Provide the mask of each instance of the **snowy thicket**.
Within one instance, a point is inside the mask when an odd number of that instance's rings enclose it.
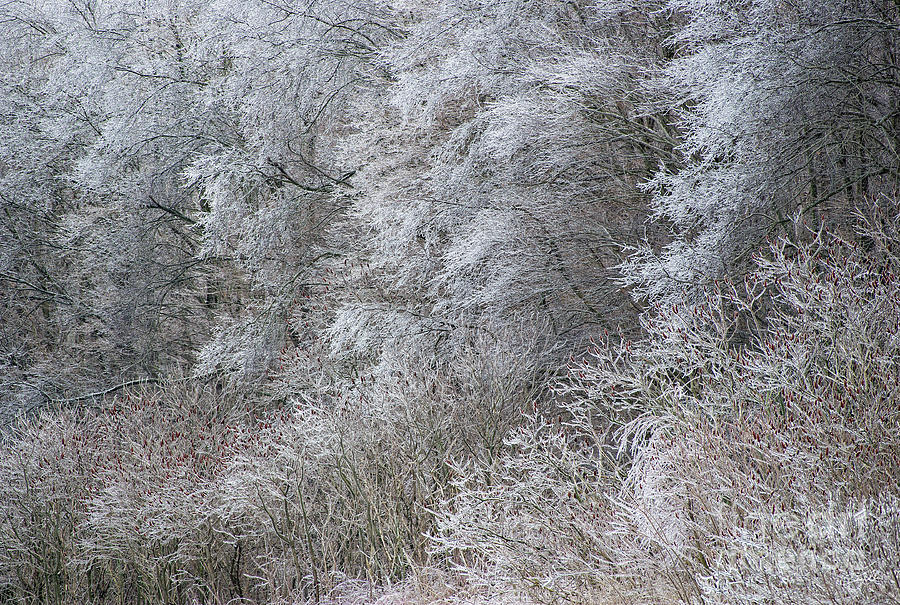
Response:
[[[900,472],[900,445],[896,428],[900,418],[900,303],[897,219],[860,225],[864,245],[825,231],[811,233],[800,245],[780,239],[757,254],[747,275],[710,286],[689,311],[662,305],[654,319],[645,321],[647,341],[616,351],[599,344],[586,361],[573,363],[559,393],[564,403],[557,419],[535,414],[507,439],[508,453],[492,464],[460,463],[454,491],[438,516],[437,549],[470,562],[458,570],[487,591],[525,590],[537,600],[589,602],[857,603],[892,602],[900,589],[894,574],[900,564],[897,477]]]
[[[900,600],[900,339],[900,10],[894,0],[670,0],[246,0],[27,0],[0,5],[0,601],[17,603],[237,603],[376,602],[387,603],[886,603]]]

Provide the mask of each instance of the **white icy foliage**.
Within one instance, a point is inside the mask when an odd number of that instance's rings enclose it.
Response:
[[[886,189],[897,178],[900,162],[893,136],[900,87],[895,68],[898,46],[892,10],[879,1],[849,2],[838,0],[801,2],[789,5],[763,0],[737,4],[716,0],[674,0],[669,6],[688,20],[674,38],[683,55],[672,62],[659,83],[670,91],[673,104],[680,108],[685,134],[681,149],[687,164],[678,171],[660,171],[651,182],[657,218],[671,222],[676,240],[659,254],[646,247],[630,261],[626,270],[638,293],[654,299],[689,296],[704,282],[738,270],[764,235],[787,223],[797,210],[814,215],[830,209],[832,221],[839,221],[846,208]]]
[[[617,281],[621,243],[639,229],[647,199],[637,186],[659,163],[670,160],[675,131],[644,101],[649,94],[641,87],[660,58],[657,54],[668,25],[662,16],[649,27],[647,15],[625,4],[595,6],[582,3],[499,1],[481,3],[434,2],[418,9],[406,23],[406,35],[380,52],[388,78],[384,92],[358,102],[365,125],[350,136],[342,148],[359,170],[352,181],[358,189],[349,223],[365,244],[374,279],[343,297],[333,332],[349,330],[356,336],[341,338],[353,351],[374,339],[361,333],[367,325],[378,331],[381,350],[420,348],[426,352],[465,341],[469,332],[521,324],[526,331],[543,324],[557,338],[562,349],[603,328],[624,331],[634,314]],[[534,327],[524,327],[523,320],[535,320]]]
[[[900,113],[898,2],[891,0],[295,0],[39,0],[0,4],[0,405],[32,413],[0,433],[0,602],[489,603],[861,603],[897,601],[899,567],[900,264],[897,207]]]
[[[190,102],[198,77],[180,57],[182,45],[188,41],[186,26],[192,12],[188,4],[147,11],[140,3],[47,2],[38,4],[10,3],[3,7],[3,38],[12,51],[4,54],[4,95],[20,108],[16,111],[25,129],[3,129],[29,149],[22,155],[13,140],[3,144],[2,155],[16,164],[17,184],[3,193],[3,210],[16,212],[33,199],[41,201],[25,224],[7,213],[16,230],[25,230],[33,219],[39,228],[29,236],[31,250],[22,259],[40,274],[37,280],[23,273],[15,277],[18,291],[42,298],[43,326],[29,338],[43,353],[18,364],[27,365],[21,384],[41,395],[39,402],[24,398],[19,404],[26,406],[87,389],[88,385],[156,374],[173,365],[188,363],[203,330],[194,290],[200,271],[194,260],[190,193],[181,188],[181,173],[189,155],[202,145],[202,129]]]
[[[218,139],[215,146],[194,157],[186,175],[199,189],[205,211],[199,223],[203,235],[201,257],[233,268],[248,287],[236,317],[226,322],[200,354],[202,373],[218,369],[259,377],[271,363],[284,343],[284,326],[297,297],[320,293],[322,260],[347,253],[327,236],[347,205],[348,179],[354,170],[336,156],[335,146],[355,118],[348,105],[370,74],[372,57],[381,38],[392,36],[383,8],[340,2],[304,4],[288,2],[218,2],[206,9],[198,55],[218,69],[201,96],[204,109],[219,113],[228,135]]]

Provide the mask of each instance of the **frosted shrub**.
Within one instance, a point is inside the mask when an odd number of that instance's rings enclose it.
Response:
[[[429,554],[425,535],[433,529],[435,507],[450,488],[453,459],[493,460],[503,450],[502,438],[519,419],[526,403],[546,379],[527,344],[501,351],[489,337],[474,339],[450,362],[423,355],[394,358],[392,373],[384,366],[378,380],[361,375],[355,382],[322,379],[315,392],[300,392],[290,405],[251,415],[232,393],[206,392],[192,381],[132,390],[76,412],[55,410],[21,423],[0,449],[0,489],[6,514],[0,522],[0,590],[8,601],[87,602],[178,602],[241,599],[270,603],[336,599],[345,592],[359,596],[361,585],[373,596],[381,582],[401,582],[395,592],[418,593],[412,581],[424,565],[441,563]],[[439,583],[428,591],[444,591]]]
[[[4,514],[0,522],[0,595],[4,601],[26,600],[60,602],[78,575],[75,524],[84,518],[91,487],[82,461],[74,452],[88,445],[71,414],[57,417],[43,417],[37,422],[22,428],[15,441],[7,438],[0,447],[0,499],[4,504]]]
[[[67,603],[119,601],[183,601],[196,597],[242,595],[240,579],[228,576],[229,562],[235,575],[235,548],[220,537],[229,533],[213,513],[216,479],[237,444],[234,426],[221,398],[175,386],[161,389],[134,391],[96,409],[50,412],[23,424],[3,442],[0,452],[0,490],[6,515],[0,522],[0,590],[9,601]]]
[[[381,363],[379,377],[359,376],[355,381],[320,385],[317,397],[297,397],[288,409],[273,414],[258,426],[245,429],[249,447],[231,461],[222,484],[222,524],[248,537],[248,552],[259,575],[252,580],[268,592],[286,598],[319,599],[361,578],[371,588],[374,583],[403,581],[426,565],[439,563],[428,554],[426,534],[433,529],[434,508],[449,488],[452,471],[449,461],[456,458],[490,460],[503,450],[502,438],[520,418],[524,406],[541,380],[539,367],[520,360],[537,358],[531,351],[494,349],[475,339],[453,361],[438,361],[424,354],[394,357],[390,368]]]
[[[456,495],[444,501],[435,544],[475,580],[496,590],[522,589],[538,600],[638,602],[884,602],[900,594],[894,571],[900,563],[897,546],[900,462],[898,387],[900,383],[900,289],[898,285],[897,220],[875,209],[852,240],[824,231],[807,234],[795,243],[780,239],[758,255],[746,277],[709,286],[698,304],[690,307],[661,306],[645,324],[648,339],[616,353],[599,347],[585,363],[573,363],[556,399],[563,413],[550,422],[539,415],[507,442],[511,452],[495,465],[460,468]]]

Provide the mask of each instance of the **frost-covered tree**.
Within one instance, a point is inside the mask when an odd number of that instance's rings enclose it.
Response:
[[[377,3],[342,2],[249,2],[238,5],[225,1],[209,6],[202,24],[203,39],[197,50],[205,62],[217,65],[217,73],[200,98],[207,109],[224,113],[229,137],[194,157],[187,175],[199,188],[204,211],[200,224],[203,245],[199,256],[231,268],[228,280],[248,290],[239,308],[223,309],[215,338],[201,352],[201,371],[237,372],[244,377],[260,378],[272,366],[285,342],[293,346],[310,334],[310,322],[320,328],[323,305],[320,298],[328,282],[322,271],[323,260],[350,255],[354,243],[329,239],[330,229],[348,205],[354,166],[335,155],[337,145],[360,117],[347,110],[349,100],[359,93],[374,68],[371,61],[382,41],[396,36],[387,11]],[[298,323],[286,329],[286,319],[293,315]]]
[[[62,347],[60,326],[63,314],[85,309],[78,297],[78,288],[68,280],[68,248],[56,240],[60,216],[77,208],[77,194],[66,180],[75,159],[94,133],[88,127],[91,101],[76,94],[60,96],[49,93],[57,62],[66,56],[66,41],[71,24],[62,16],[24,4],[8,4],[3,7],[2,70],[3,125],[0,146],[0,231],[0,275],[3,297],[0,331],[3,346],[1,402],[8,412],[46,402],[47,398],[58,394],[59,378],[69,370],[67,363],[47,363],[51,355]]]
[[[14,292],[44,301],[24,312],[33,318],[40,308],[45,325],[22,342],[41,349],[27,361],[15,361],[23,372],[6,393],[21,392],[21,405],[68,399],[85,392],[102,390],[125,379],[159,377],[174,366],[189,364],[209,325],[210,271],[196,257],[200,242],[195,219],[200,210],[196,189],[184,180],[184,170],[195,154],[222,136],[218,121],[200,104],[197,93],[206,86],[207,66],[191,59],[189,51],[197,36],[191,29],[199,10],[188,2],[150,8],[146,3],[51,2],[40,4],[10,4],[5,7],[5,42],[13,49],[4,70],[6,98],[10,105],[7,141],[3,148],[6,180],[3,203],[11,238],[2,246],[10,267],[4,274]],[[41,275],[20,274],[21,266]],[[12,317],[3,326],[15,330]]]
[[[900,171],[900,156],[897,149],[900,88],[898,21],[900,17],[896,3],[877,0],[779,3],[761,0],[743,3],[693,0],[669,4],[688,21],[674,37],[683,56],[672,63],[661,81],[668,88],[685,124],[684,168],[659,172],[654,181],[656,217],[674,224],[674,241],[659,256],[646,249],[638,256],[630,272],[641,293],[660,298],[690,290],[703,282],[740,269],[749,252],[759,245],[764,234],[789,225],[797,211],[813,221],[822,214],[835,225],[846,219],[847,210],[879,193],[893,194]]]
[[[672,162],[677,133],[664,112],[658,110],[646,81],[666,59],[665,41],[673,24],[659,6],[630,3],[494,2],[432,2],[410,7],[403,38],[380,52],[387,79],[383,93],[360,106],[366,118],[343,147],[360,169],[351,181],[361,190],[353,207],[351,226],[365,241],[365,269],[341,301],[331,332],[335,349],[363,356],[448,353],[475,332],[547,329],[561,351],[603,329],[626,332],[633,328],[634,310],[617,280],[622,243],[642,233],[647,198],[638,186],[660,165]]]
[[[4,416],[16,406],[15,400],[22,394],[28,399],[38,393],[28,393],[27,371],[42,350],[49,330],[50,312],[65,296],[62,286],[53,276],[54,256],[47,234],[53,231],[54,211],[63,200],[55,196],[54,185],[63,190],[56,180],[61,168],[52,169],[45,159],[62,155],[65,146],[42,134],[41,121],[45,115],[37,91],[40,70],[27,70],[26,66],[41,55],[41,29],[44,25],[36,22],[4,27],[0,89],[3,100],[0,111],[0,237],[0,318],[0,373],[4,377],[0,383],[0,411]]]
[[[191,159],[217,139],[219,122],[197,102],[198,92],[205,86],[210,72],[188,55],[195,36],[190,27],[199,10],[186,2],[158,8],[124,3],[114,8],[98,6],[82,34],[94,47],[83,48],[72,42],[57,70],[72,70],[80,52],[92,58],[84,69],[94,81],[94,91],[81,94],[96,104],[95,135],[73,166],[70,180],[79,195],[78,209],[61,217],[60,239],[72,248],[72,278],[80,280],[85,295],[93,298],[92,311],[99,325],[92,326],[110,345],[115,369],[155,377],[174,363],[188,364],[203,333],[205,317],[202,267],[197,263],[198,235],[194,226],[199,209],[195,190],[184,185],[184,171]],[[60,73],[53,79],[54,93],[71,95],[66,78]]]

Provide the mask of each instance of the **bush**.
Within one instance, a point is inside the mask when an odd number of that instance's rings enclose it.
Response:
[[[236,556],[234,545],[224,538],[229,534],[216,515],[217,481],[237,446],[234,417],[227,411],[225,399],[175,382],[163,388],[135,390],[94,409],[44,411],[38,418],[23,422],[0,444],[0,492],[5,514],[0,523],[0,575],[6,601],[65,603],[101,602],[181,602],[216,595],[242,594],[240,585],[227,573]]]
[[[145,602],[308,602],[374,592],[376,583],[408,581],[413,571],[432,562],[425,535],[433,529],[435,507],[449,487],[451,458],[491,459],[499,455],[503,438],[536,387],[544,382],[531,354],[521,349],[500,352],[475,338],[451,363],[409,358],[396,367],[391,380],[324,383],[284,406],[253,414],[241,410],[258,409],[256,402],[236,402],[233,394],[201,389],[195,379],[139,389],[79,411],[55,410],[22,422],[0,446],[0,493],[6,514],[0,521],[0,589],[5,601],[66,603]],[[408,583],[398,588],[406,598],[415,591]]]
[[[539,415],[507,442],[511,452],[494,465],[461,466],[455,494],[443,502],[435,549],[458,561],[473,582],[491,591],[521,590],[537,601],[612,602],[884,602],[898,597],[900,494],[900,439],[896,428],[900,419],[900,297],[897,219],[876,208],[861,224],[852,240],[824,230],[774,242],[758,255],[749,275],[708,285],[697,305],[660,307],[644,325],[648,339],[619,351],[597,347],[590,362],[573,364],[556,400],[565,412],[552,422]]]

